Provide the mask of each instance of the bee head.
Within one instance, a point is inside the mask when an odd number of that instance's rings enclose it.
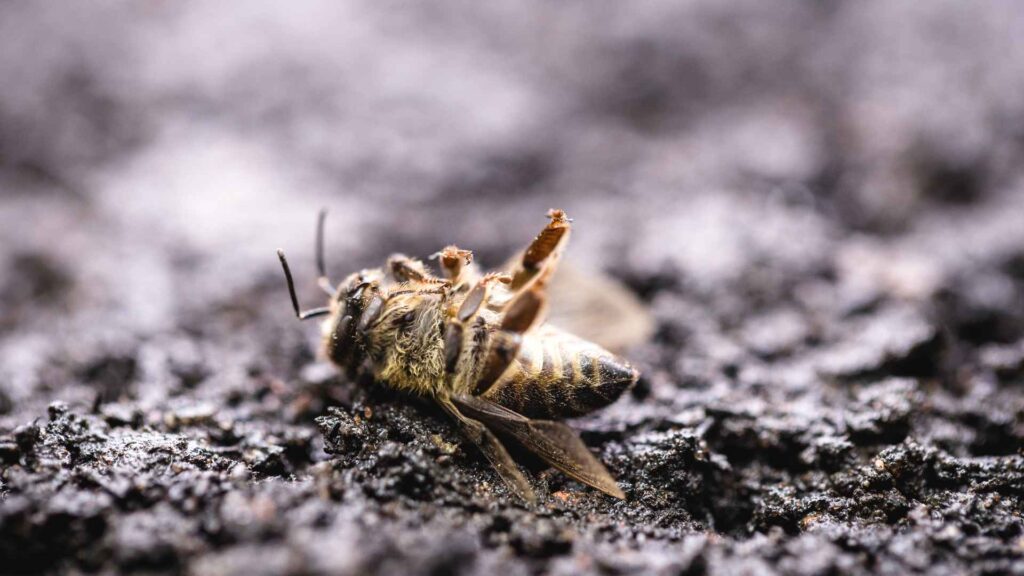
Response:
[[[331,297],[327,306],[305,310],[300,309],[291,272],[283,251],[278,249],[278,255],[285,277],[294,312],[300,320],[328,316],[322,325],[326,352],[329,358],[336,363],[354,369],[361,365],[366,352],[366,332],[380,314],[384,306],[379,287],[384,275],[380,269],[368,269],[351,275],[335,288],[327,276],[324,258],[324,225],[326,211],[322,210],[318,218],[316,242],[316,263],[319,274],[317,282],[321,289]]]
[[[325,351],[329,359],[342,366],[357,367],[365,359],[367,340],[366,335],[380,316],[384,306],[384,300],[380,292],[380,282],[382,275],[379,270],[366,270],[352,275],[339,285],[329,307],[331,311],[330,315],[323,325]]]

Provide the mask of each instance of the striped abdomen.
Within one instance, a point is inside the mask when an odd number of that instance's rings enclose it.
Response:
[[[512,410],[531,418],[557,419],[582,415],[609,405],[637,380],[638,374],[626,361],[592,343],[552,327],[545,326],[536,331],[525,335],[516,358],[498,381],[480,395]]]

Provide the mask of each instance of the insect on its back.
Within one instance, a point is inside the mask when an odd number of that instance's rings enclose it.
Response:
[[[283,253],[279,251],[295,313],[301,319],[327,315],[323,325],[325,356],[352,375],[367,371],[381,384],[434,399],[482,451],[511,489],[527,500],[534,500],[532,489],[491,429],[514,439],[568,475],[615,497],[625,497],[613,479],[568,426],[549,420],[582,415],[610,404],[637,380],[638,374],[627,362],[596,344],[544,323],[549,283],[569,234],[570,222],[562,211],[551,210],[551,221],[508,269],[481,275],[472,263],[472,253],[450,246],[438,254],[443,277],[434,277],[420,261],[399,255],[390,257],[383,268],[364,270],[350,275],[335,288],[325,275],[322,252],[324,213],[319,220],[317,250],[320,287],[331,296],[327,306],[300,312],[291,275]]]

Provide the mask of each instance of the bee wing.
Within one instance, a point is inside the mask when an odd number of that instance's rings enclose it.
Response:
[[[636,295],[616,280],[602,273],[585,271],[562,260],[547,286],[548,305],[547,322],[584,339],[591,341],[613,352],[620,353],[649,339],[654,331],[655,323],[649,311]],[[520,258],[514,258],[504,269],[509,270]]]
[[[447,412],[454,417],[464,435],[468,437],[479,449],[485,456],[495,470],[509,488],[529,503],[535,502],[535,496],[532,488],[498,438],[480,422],[464,415],[450,402],[440,401],[441,407]]]
[[[452,398],[453,402],[470,417],[477,419],[498,431],[513,437],[525,447],[536,454],[549,464],[572,478],[619,499],[625,499],[625,495],[601,462],[596,459],[579,437],[577,433],[565,424],[553,421],[531,420],[498,404],[473,396],[460,395]]]

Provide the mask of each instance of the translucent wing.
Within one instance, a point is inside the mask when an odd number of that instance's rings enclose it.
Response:
[[[552,324],[575,335],[598,344],[611,351],[620,353],[649,339],[653,333],[655,324],[650,312],[634,293],[613,278],[597,272],[586,272],[563,261],[552,278],[548,287],[549,307],[547,321]]]
[[[497,437],[480,422],[470,417],[463,415],[456,406],[446,401],[441,401],[440,405],[447,412],[454,417],[462,432],[467,437],[476,445],[489,461],[494,469],[511,490],[529,503],[535,502],[535,496],[532,488]]]
[[[601,462],[597,460],[572,429],[564,424],[552,421],[532,420],[490,401],[470,396],[456,396],[451,399],[466,416],[480,421],[491,428],[512,437],[554,467],[570,477],[619,499],[625,499],[625,495]]]

